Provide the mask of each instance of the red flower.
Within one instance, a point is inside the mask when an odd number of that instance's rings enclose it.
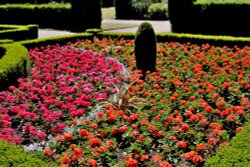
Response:
[[[69,154],[65,154],[61,159],[61,162],[64,164],[68,164],[72,161],[71,160],[68,155]]]
[[[137,142],[141,142],[144,138],[144,136],[140,135],[137,140]]]
[[[96,146],[100,144],[101,142],[102,141],[98,138],[92,138],[90,139],[89,140],[90,144],[94,146]]]
[[[216,144],[219,140],[220,139],[213,138],[209,138],[208,140],[208,144],[211,145]]]
[[[158,155],[154,155],[152,158],[152,161],[157,162],[159,163],[162,159],[162,157]]]
[[[81,129],[79,132],[80,136],[83,137],[88,135],[88,131],[85,129]]]
[[[45,149],[44,152],[45,155],[48,156],[52,156],[53,152],[51,149]]]
[[[94,123],[93,122],[90,126],[95,129],[98,127],[98,124]]]
[[[243,127],[238,127],[237,129],[236,127],[236,132],[241,132],[243,129]]]
[[[197,151],[201,151],[205,149],[206,147],[206,145],[202,143],[201,143],[197,145],[196,150]]]
[[[232,122],[236,120],[236,116],[232,114],[228,115],[226,118],[227,120]]]
[[[186,153],[185,152],[184,156],[186,160],[192,160],[195,155],[197,155],[197,152],[193,151],[191,151]]]
[[[163,161],[160,163],[160,167],[172,167],[172,166],[169,162],[165,161]]]
[[[72,140],[73,138],[72,134],[70,133],[66,134],[64,134],[64,139],[67,140]]]
[[[183,123],[181,126],[181,129],[186,132],[190,131],[189,130],[189,125],[187,123]]]
[[[97,165],[97,161],[93,159],[88,159],[87,162],[90,166],[91,164],[91,167],[96,167]]]
[[[123,133],[127,131],[128,129],[128,127],[124,125],[125,126],[123,126],[119,128],[119,132]]]
[[[132,158],[128,158],[127,160],[126,158],[126,167],[137,167],[138,165],[138,164],[137,160],[136,160]]]
[[[198,164],[202,162],[203,162],[203,158],[202,157],[198,155],[194,155],[193,160],[192,158],[192,162],[195,164]]]
[[[181,148],[185,149],[187,147],[187,143],[183,141],[178,141],[177,144],[179,148]]]
[[[75,150],[74,148],[73,154],[77,157],[81,157],[82,156],[83,150],[80,148],[76,148]]]
[[[153,125],[149,125],[148,128],[149,131],[152,132],[156,130],[156,127]]]
[[[142,155],[140,159],[140,161],[144,161],[149,159],[149,155]]]

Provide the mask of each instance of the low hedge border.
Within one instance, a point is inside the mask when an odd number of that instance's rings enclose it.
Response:
[[[207,160],[205,166],[208,167],[249,167],[250,165],[250,139],[250,125],[249,122],[246,126],[245,124],[243,131],[237,134],[231,141],[228,146],[218,151],[215,156],[214,156]]]
[[[11,144],[6,142],[2,140],[0,140],[0,167],[12,167],[10,166],[17,167],[55,167],[60,165],[44,162],[39,156],[37,152],[37,156],[27,153],[22,147]]]
[[[219,46],[226,46],[233,47],[237,45],[239,47],[250,46],[250,37],[242,37],[222,36],[202,35],[190,34],[170,33],[156,33],[158,43],[159,42],[173,42],[188,43],[201,44],[205,44],[209,43],[210,45]],[[130,39],[134,39],[135,35],[135,33],[124,33],[116,32],[118,33],[106,32],[101,32],[96,35],[100,38],[108,37],[109,38],[116,38],[121,39],[119,38]]]
[[[31,39],[36,39],[38,36],[38,25],[25,25],[27,26],[19,25],[0,25],[0,39],[10,39],[14,41],[19,41]]]
[[[0,39],[0,44],[2,44],[13,43],[14,41],[10,39]]]
[[[0,46],[2,54],[3,54],[0,60],[0,84],[1,82],[0,90],[4,90],[10,86],[11,85],[17,85],[17,80],[19,77],[23,77],[27,75],[28,72],[30,67],[30,63],[28,54],[28,50],[23,46],[19,44],[15,43],[11,44],[1,44]]]

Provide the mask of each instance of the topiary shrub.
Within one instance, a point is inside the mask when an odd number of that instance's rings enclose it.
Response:
[[[139,27],[136,33],[135,40],[135,53],[136,63],[137,69],[142,71],[143,76],[145,77],[146,72],[148,71],[152,72],[156,70],[156,38],[154,30],[151,24],[147,22],[143,22]]]
[[[165,20],[169,19],[168,10],[168,6],[167,4],[159,3],[154,3],[150,5],[148,9],[148,12],[150,20]]]

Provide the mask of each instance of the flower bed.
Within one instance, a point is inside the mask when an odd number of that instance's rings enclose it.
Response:
[[[196,45],[175,43],[158,43],[157,71],[148,75],[144,81],[139,79],[141,73],[135,70],[135,62],[133,52],[133,40],[100,40],[96,39],[93,43],[89,41],[79,42],[61,47],[56,45],[30,51],[30,55],[33,62],[31,73],[28,78],[19,79],[19,88],[12,87],[7,91],[0,93],[0,106],[1,126],[0,137],[10,142],[20,143],[30,149],[35,143],[36,149],[45,148],[45,153],[51,161],[60,160],[62,165],[79,166],[86,164],[93,166],[107,166],[124,165],[129,167],[138,166],[202,166],[207,158],[214,154],[216,150],[226,145],[235,134],[242,130],[244,123],[248,120],[250,106],[249,102],[250,72],[250,47],[241,48],[216,47],[205,45],[200,46]]]

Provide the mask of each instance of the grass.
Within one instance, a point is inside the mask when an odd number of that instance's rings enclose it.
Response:
[[[102,18],[105,19],[115,19],[115,7],[111,7],[107,8],[102,8]]]

